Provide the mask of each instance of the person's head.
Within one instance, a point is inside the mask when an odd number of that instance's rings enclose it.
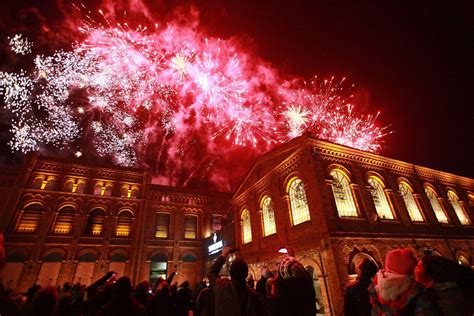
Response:
[[[157,295],[165,296],[170,295],[170,287],[167,282],[161,282],[158,286],[156,292]]]
[[[30,302],[31,302],[33,298],[37,291],[41,289],[41,285],[36,284],[36,285],[31,286],[27,291],[26,293],[27,301]]]
[[[464,270],[467,270],[456,262],[446,258],[439,256],[425,256],[419,261],[417,266],[415,270],[415,277],[418,282],[426,285],[433,282],[449,282],[451,281],[459,283],[463,283],[463,278],[467,275]]]
[[[232,280],[235,280],[239,282],[245,282],[246,279],[248,274],[248,266],[244,259],[238,258],[232,262],[232,263],[230,267],[230,275]]]
[[[278,268],[278,273],[280,277],[284,279],[297,278],[304,276],[306,272],[303,266],[296,258],[289,256],[287,256],[279,263]]]
[[[180,286],[182,288],[189,288],[190,284],[189,285],[189,281],[185,280],[187,281],[182,282]]]
[[[371,260],[367,258],[365,258],[361,260],[361,261],[358,265],[358,269],[360,278],[365,279],[370,279],[377,273],[378,269],[378,268],[375,263]]]
[[[149,284],[147,280],[140,282],[136,287],[135,289],[135,293],[139,293],[142,294],[147,292],[149,287]]]
[[[132,286],[130,278],[123,276],[118,279],[114,285],[112,291],[112,298],[116,300],[127,299],[131,293],[132,291]]]
[[[48,286],[40,289],[35,293],[32,300],[32,304],[35,315],[52,315],[57,308],[58,300],[58,296],[57,289],[52,286]]]
[[[385,261],[385,270],[398,274],[403,275],[413,275],[416,266],[418,261],[415,256],[414,252],[410,249],[406,248],[398,248],[392,250],[387,253]]]

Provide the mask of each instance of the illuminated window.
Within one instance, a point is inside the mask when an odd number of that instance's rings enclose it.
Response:
[[[75,191],[77,193],[83,193],[85,188],[86,182],[85,184],[85,180],[78,180],[77,185],[77,187]]]
[[[276,228],[274,212],[272,205],[272,200],[269,196],[265,196],[262,200],[261,205],[262,209],[263,229],[264,236],[268,236],[272,234],[276,233]]]
[[[102,191],[104,192],[100,195],[108,196],[111,196],[112,194],[112,188],[113,190],[112,184],[108,183],[105,186],[105,190]]]
[[[170,219],[170,214],[164,213],[157,213],[155,236],[157,238],[168,238],[169,227]]]
[[[251,224],[249,211],[246,208],[242,213],[241,217],[242,223],[242,240],[243,244],[251,243],[252,239]]]
[[[53,234],[57,234],[66,235],[70,233],[72,229],[75,218],[75,211],[73,207],[67,206],[62,208],[58,211],[58,212],[53,228]]]
[[[212,214],[211,221],[212,231],[215,232],[220,231],[222,227],[222,215]]]
[[[42,206],[39,204],[31,204],[25,208],[22,212],[19,220],[15,230],[22,233],[33,233],[37,231],[41,217],[42,213]]]
[[[368,178],[368,182],[371,187],[371,193],[375,205],[376,211],[380,219],[394,219],[393,213],[384,190],[383,184],[379,178],[372,176]]]
[[[457,195],[454,191],[450,190],[449,190],[447,194],[449,200],[461,224],[466,225],[470,225],[471,223],[470,219],[469,218],[461,204]]]
[[[75,180],[73,179],[68,179],[65,184],[64,187],[64,191],[67,192],[74,192],[73,188],[75,184]],[[76,186],[77,188],[77,185]]]
[[[399,187],[399,191],[403,198],[406,207],[409,214],[410,218],[413,222],[424,222],[423,217],[418,205],[415,200],[412,189],[411,188],[406,182],[400,182]]]
[[[439,201],[436,192],[430,187],[426,187],[425,190],[426,196],[427,196],[432,207],[436,217],[439,223],[449,223],[449,222],[448,218]]]
[[[102,236],[105,220],[105,212],[100,209],[96,209],[90,212],[86,228],[86,230],[85,234],[88,236]]]
[[[43,181],[42,189],[49,190],[54,190],[56,186],[56,182],[57,180],[54,176],[50,176],[46,179],[48,180]]]
[[[122,211],[118,214],[117,221],[115,229],[115,235],[119,237],[126,237],[130,236],[133,220],[133,215],[130,211],[126,210],[125,210],[123,211]]]
[[[94,185],[94,189],[93,194],[96,195],[103,195],[103,191],[105,191],[105,187],[104,189],[103,186],[102,182],[98,182]]]
[[[334,168],[329,175],[333,178],[332,183],[332,189],[335,200],[338,213],[340,217],[357,217],[358,215],[357,209],[354,200],[347,176],[340,170]]]
[[[310,220],[309,208],[308,205],[303,181],[298,178],[294,178],[289,182],[288,187],[288,192],[290,203],[291,213],[292,225],[296,225]]]
[[[44,176],[39,176],[35,178],[32,183],[32,188],[35,189],[44,189],[44,186],[47,184],[45,183],[43,187]]]
[[[189,215],[185,215],[184,222],[184,238],[187,239],[196,239],[197,235],[197,216]]]

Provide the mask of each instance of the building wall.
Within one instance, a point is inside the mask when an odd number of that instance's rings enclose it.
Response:
[[[297,257],[306,265],[315,266],[326,313],[338,315],[342,312],[342,294],[344,285],[355,277],[354,264],[367,255],[383,268],[385,255],[389,250],[400,246],[412,248],[419,257],[432,252],[453,259],[464,258],[465,263],[472,265],[474,238],[474,212],[472,196],[474,189],[474,180],[414,165],[318,140],[305,135],[286,144],[259,158],[253,168],[234,195],[231,201],[234,212],[234,221],[240,225],[236,230],[236,239],[243,255],[259,276],[263,267],[277,268],[275,263],[283,258],[277,251],[280,247],[288,246],[294,249]],[[350,179],[350,188],[357,210],[357,217],[343,217],[339,215],[332,187],[333,181],[329,173],[335,168],[340,168]],[[292,226],[289,197],[287,191],[288,182],[296,176],[303,181],[311,220]],[[369,175],[377,175],[385,185],[385,193],[395,216],[394,220],[383,219],[377,214],[370,186],[367,180]],[[423,222],[418,223],[411,220],[398,186],[402,179],[412,184],[415,201],[421,208],[424,218]],[[263,221],[260,201],[266,194],[272,198],[277,233],[263,238]],[[451,220],[449,224],[439,223],[424,190],[427,183],[435,188],[442,206]],[[460,203],[470,218],[471,225],[462,225],[447,197],[447,189],[453,189],[460,198]],[[244,245],[242,237],[243,223],[241,215],[244,209],[250,210],[252,241]]]
[[[105,168],[54,161],[33,157],[26,162],[23,168],[3,173],[0,178],[0,191],[4,200],[0,207],[0,230],[5,233],[8,267],[1,276],[4,284],[15,284],[15,290],[24,291],[36,283],[56,285],[71,282],[92,283],[110,270],[115,270],[119,275],[128,275],[136,282],[149,279],[151,259],[157,254],[165,255],[169,273],[176,267],[179,273],[173,281],[181,282],[187,279],[193,284],[202,279],[202,239],[211,235],[211,214],[220,214],[225,221],[229,197],[225,194],[204,194],[190,191],[182,192],[173,188],[151,184],[151,176],[144,170],[118,168]],[[24,209],[33,203],[41,205],[41,214],[36,232],[19,232],[17,228]],[[74,208],[74,217],[70,234],[58,235],[53,232],[58,212],[64,205]],[[98,236],[86,236],[86,228],[92,210],[98,208],[104,211],[105,217],[102,234]],[[169,237],[161,239],[155,238],[156,214],[159,210],[170,213]],[[133,214],[129,236],[116,236],[118,214],[125,209]],[[184,240],[184,218],[186,214],[197,215],[197,231],[195,240]],[[81,181],[85,188],[72,193],[71,178],[77,184]],[[194,254],[196,261],[182,262],[185,254]],[[48,181],[43,187],[40,183],[39,177]],[[57,257],[51,261],[47,258],[50,254]],[[98,189],[98,183],[104,186],[103,190]]]

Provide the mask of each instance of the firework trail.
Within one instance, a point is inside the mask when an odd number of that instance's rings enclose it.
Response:
[[[187,25],[172,23],[149,29],[145,26],[131,27],[126,23],[118,23],[105,17],[104,12],[99,10],[99,15],[103,22],[98,23],[88,14],[78,29],[84,38],[73,44],[70,50],[59,50],[48,56],[38,55],[34,58],[35,69],[31,72],[21,71],[17,73],[0,72],[0,92],[3,96],[5,108],[12,114],[10,146],[12,150],[27,153],[46,145],[69,149],[79,157],[84,154],[81,147],[87,140],[93,143],[97,155],[112,158],[116,164],[126,166],[147,165],[158,175],[161,184],[186,185],[207,175],[210,182],[243,146],[250,154],[249,158],[271,149],[275,144],[290,140],[308,130],[318,137],[363,150],[379,151],[386,130],[375,125],[376,115],[359,115],[349,103],[351,86],[347,85],[345,80],[316,78],[298,85],[298,80],[285,80],[273,69],[243,50],[233,40],[222,40],[208,37],[193,24]],[[9,39],[12,52],[21,55],[29,54],[33,46],[21,33]]]

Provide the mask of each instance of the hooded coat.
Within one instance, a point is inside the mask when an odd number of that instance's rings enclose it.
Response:
[[[368,289],[372,306],[372,315],[396,316],[401,315],[428,315],[433,316],[440,315],[439,311],[435,303],[435,299],[432,291],[426,289],[420,284],[414,281],[413,275],[403,275],[381,269],[376,275]]]

